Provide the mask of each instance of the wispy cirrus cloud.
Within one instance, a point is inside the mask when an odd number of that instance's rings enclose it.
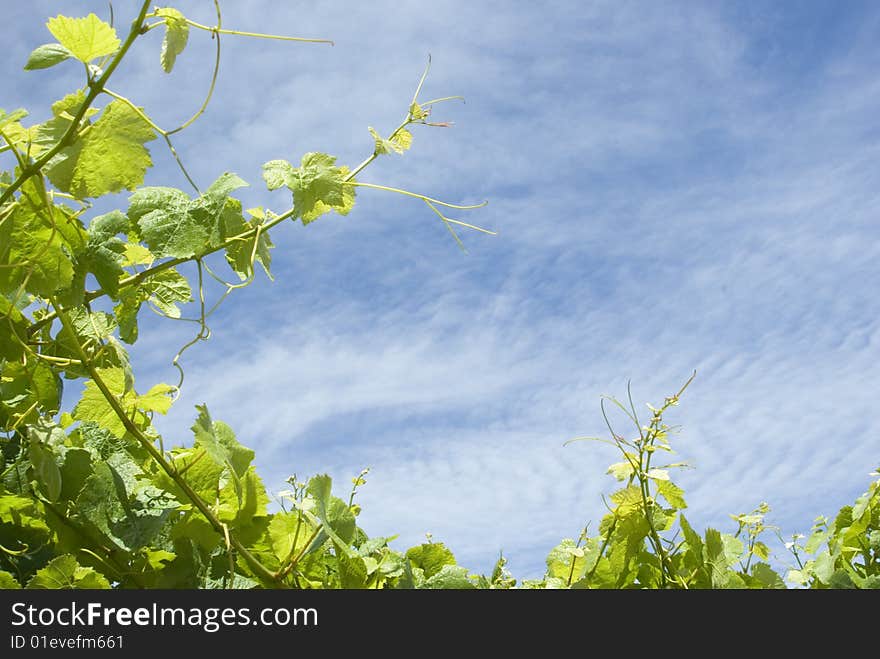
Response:
[[[603,467],[616,459],[602,445],[561,445],[572,436],[605,433],[597,403],[600,394],[624,395],[630,378],[636,403],[661,400],[697,369],[698,377],[670,419],[683,424],[680,452],[698,468],[682,474],[694,523],[724,525],[727,515],[769,500],[775,521],[788,532],[807,530],[816,514],[829,514],[863,490],[879,453],[872,372],[880,356],[878,227],[880,103],[875,42],[880,12],[869,2],[830,12],[833,3],[775,6],[705,3],[466,3],[451,0],[435,3],[327,3],[307,8],[264,2],[225,3],[225,26],[335,38],[334,48],[223,39],[221,82],[205,119],[179,138],[178,148],[200,183],[232,168],[254,184],[243,192],[246,203],[281,209],[291,200],[261,187],[258,167],[267,160],[322,149],[354,164],[373,148],[366,127],[393,128],[406,108],[429,51],[434,58],[425,96],[462,93],[468,102],[437,107],[456,127],[416,131],[413,152],[376,163],[362,179],[416,189],[454,201],[491,200],[488,207],[465,218],[500,231],[496,238],[466,234],[469,256],[460,255],[442,225],[419,203],[361,190],[355,213],[303,226],[286,225],[276,232],[275,284],[262,281],[231,299],[212,319],[215,337],[187,353],[184,395],[162,427],[170,438],[187,437],[193,404],[204,402],[256,450],[264,480],[279,487],[288,473],[330,472],[341,487],[366,464],[374,469],[360,496],[368,533],[399,534],[401,547],[430,530],[475,569],[487,569],[502,547],[519,575],[537,576],[548,548],[604,513],[599,494],[614,486]],[[212,40],[195,35],[170,79],[158,73],[158,49],[136,52],[121,87],[166,126],[187,117],[206,87]],[[167,363],[191,327],[146,322],[135,355],[143,380],[175,377]],[[48,38],[35,27],[45,15],[92,9],[74,0],[16,6],[14,23],[36,29],[9,36],[12,61]],[[170,159],[157,146],[150,183],[183,185]],[[20,80],[21,104],[34,105],[45,90],[7,64],[7,79]],[[203,22],[211,22],[210,3],[186,2],[179,8]],[[46,73],[52,99],[68,88],[63,75]]]

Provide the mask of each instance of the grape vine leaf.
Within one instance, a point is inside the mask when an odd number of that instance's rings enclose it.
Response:
[[[298,552],[303,550],[307,541],[312,535],[314,528],[309,520],[302,514],[280,512],[273,515],[268,528],[268,538],[272,551],[278,562],[282,564]]]
[[[86,95],[84,89],[80,89],[51,104],[53,117],[42,124],[35,125],[29,132],[33,134],[31,149],[32,155],[37,156],[56,145],[62,138],[70,127],[74,115],[76,115],[86,99]],[[89,119],[100,112],[99,108],[89,107],[83,115],[83,126],[90,125]]]
[[[206,405],[195,405],[199,413],[195,423],[192,427],[195,437],[196,445],[204,449],[208,456],[219,466],[226,466],[229,461],[229,453],[227,449],[218,439],[215,433],[214,426]]]
[[[304,226],[333,209],[341,215],[347,215],[353,207],[355,199],[354,180],[348,180],[349,170],[346,166],[335,167],[336,158],[324,153],[310,152],[303,155],[300,168],[293,168],[291,164],[284,160],[275,160],[265,163],[263,167],[263,176],[270,191],[285,186],[292,191],[295,211],[295,217],[301,218]]]
[[[351,554],[345,547],[341,547],[335,544],[339,582],[339,587],[345,589],[361,589],[365,588],[368,575],[364,559],[356,554]]]
[[[158,533],[170,515],[180,505],[169,494],[155,487],[143,477],[142,471],[125,451],[116,451],[107,461],[95,464],[93,473],[87,479],[76,501],[76,515],[80,522],[95,529],[115,544],[129,552],[147,545]]]
[[[124,273],[122,266],[125,250],[125,245],[116,235],[128,233],[130,224],[128,218],[120,210],[114,210],[109,213],[96,217],[91,221],[88,231],[89,237],[86,249],[77,256],[78,264],[86,268],[93,274],[104,291],[108,293],[111,298],[116,299],[119,287],[119,279]]]
[[[22,108],[17,109],[7,113],[4,109],[0,108],[0,128],[6,128],[10,125],[18,122],[22,119],[28,116],[28,112]]]
[[[768,589],[784,589],[785,585],[781,577],[773,570],[768,563],[758,562],[752,566],[751,574],[761,585],[761,587]]]
[[[152,164],[149,151],[143,144],[156,138],[153,129],[135,110],[123,101],[115,100],[106,107],[101,115],[84,135],[71,146],[63,149],[48,162],[46,172],[51,182],[60,190],[72,194],[78,198],[97,197],[125,189],[132,190],[143,183],[145,172]]]
[[[255,456],[254,451],[240,444],[237,440],[231,428],[222,421],[212,421],[206,405],[197,405],[196,407],[199,412],[196,422],[192,428],[194,432],[197,446],[204,448],[210,457],[220,466],[227,466],[232,469],[234,473],[240,476],[244,474]]]
[[[26,129],[21,125],[20,120],[28,115],[28,111],[21,109],[15,110],[8,114],[0,107],[0,128],[3,132],[3,139],[11,145],[21,150],[27,149],[26,144],[32,136],[33,131]],[[0,182],[7,184],[11,182],[11,177],[9,172],[0,172]]]
[[[141,234],[151,251],[158,257],[189,258],[202,249],[207,242],[208,232],[207,227],[201,225],[189,214],[190,198],[180,190],[164,187],[145,187],[137,190],[129,199],[128,216],[133,222],[137,222]]]
[[[230,193],[240,188],[248,186],[249,184],[232,172],[224,172],[214,181],[201,197],[201,205],[206,208],[211,212],[216,212],[221,209]]]
[[[312,477],[307,486],[307,492],[315,500],[315,512],[323,525],[322,532],[329,536],[345,553],[352,554],[349,544],[355,533],[355,519],[348,506],[343,501],[331,495],[332,478],[328,475],[324,474]]]
[[[415,100],[410,104],[409,112],[411,120],[417,121],[422,120],[427,118],[430,113],[430,108],[426,109],[419,104]]]
[[[164,187],[147,187],[137,190],[129,199],[128,217],[136,223],[142,237],[156,257],[190,258],[206,252],[247,228],[246,221],[242,218],[240,202],[228,196],[231,192],[248,184],[234,174],[224,173],[201,196],[191,200],[186,194],[177,189]]]
[[[618,481],[626,480],[634,471],[632,463],[628,461],[621,461],[623,462],[612,463],[607,469],[606,473],[611,475]]]
[[[128,267],[136,265],[141,265],[150,266],[155,260],[155,258],[148,248],[138,243],[127,242],[124,246],[124,253],[123,266]]]
[[[36,572],[33,578],[27,583],[27,589],[109,589],[110,585],[106,577],[97,572],[93,568],[81,566],[71,554],[65,554],[55,558],[44,567]]]
[[[687,508],[687,504],[684,498],[684,490],[676,485],[670,480],[667,480],[658,482],[658,493],[663,496],[669,504],[676,509],[682,509]]]
[[[191,290],[187,279],[175,270],[169,269],[155,274],[143,283],[140,288],[147,300],[154,304],[165,314],[173,318],[180,318],[181,312],[177,303],[186,303],[192,300]]]
[[[642,505],[642,497],[640,489],[634,485],[630,485],[611,494],[610,498],[617,505],[616,514],[620,516],[627,516],[634,512],[638,511]]]
[[[120,302],[113,309],[119,325],[121,339],[130,344],[136,341],[138,334],[137,315],[143,302],[148,301],[153,304],[163,313],[172,318],[180,318],[181,311],[177,303],[186,303],[192,300],[191,290],[187,279],[174,269],[170,268],[158,272],[136,286],[129,286],[121,291],[119,297]]]
[[[49,534],[49,528],[43,518],[42,505],[37,501],[29,497],[6,493],[0,487],[0,544],[14,549],[20,544],[18,541],[7,544],[7,537],[3,526],[8,525],[12,527],[13,537],[20,538],[26,532],[32,535]]]
[[[12,362],[17,360],[22,356],[27,336],[27,323],[24,317],[8,297],[0,293],[0,359],[6,359]],[[2,229],[0,229],[0,235],[2,235]]]
[[[84,341],[101,342],[109,338],[116,327],[116,322],[113,316],[105,312],[89,312],[85,307],[79,306],[69,310],[73,335],[68,327],[64,326],[55,339],[71,352],[75,352],[75,343]]]
[[[35,70],[49,68],[75,55],[66,47],[58,43],[50,43],[38,47],[31,53],[24,67],[25,70]]]
[[[372,127],[367,127],[374,140],[374,154],[377,155],[387,154],[393,152],[398,154],[402,154],[411,147],[412,139],[412,134],[406,129],[400,129],[389,139],[384,138]]]
[[[81,491],[83,486],[93,470],[90,452],[86,448],[67,447],[64,453],[63,463],[61,467],[61,480],[62,486],[60,495],[63,500],[75,500]]]
[[[21,589],[21,585],[16,580],[12,574],[4,570],[0,570],[0,589],[5,590],[17,589]]]
[[[5,212],[5,216],[0,224],[0,293],[15,293],[26,278],[26,290],[42,297],[50,297],[56,290],[68,287],[73,280],[74,268],[70,255],[73,251],[59,227],[66,221],[61,213],[47,213],[44,208],[31,204],[28,199],[23,199]]]
[[[32,440],[30,447],[29,454],[34,471],[34,475],[43,493],[50,502],[56,502],[60,496],[62,485],[62,478],[61,473],[52,450]]]
[[[410,562],[413,567],[417,567],[423,570],[426,578],[429,578],[440,572],[443,567],[447,565],[455,565],[455,559],[453,553],[441,542],[435,543],[425,543],[408,549],[405,556]]]
[[[727,566],[727,562],[724,549],[724,543],[720,532],[716,529],[708,528],[705,532],[705,543],[703,547],[703,558],[711,579],[711,584],[713,588],[722,588],[726,584],[728,576],[726,570]]]
[[[413,137],[411,132],[404,128],[397,131],[391,138],[392,148],[394,148],[396,152],[401,153],[410,149]]]
[[[248,279],[253,273],[252,255],[262,266],[268,278],[273,279],[270,268],[271,264],[271,257],[270,250],[275,247],[268,233],[262,230],[255,233],[253,237],[232,242],[226,249],[226,259],[230,266],[239,276],[242,281]],[[252,216],[253,220],[241,220],[240,229],[235,233],[239,235],[247,230],[255,229],[265,223],[266,216],[262,208],[253,208],[246,211]],[[228,223],[226,231],[230,230]]]
[[[216,500],[221,475],[224,468],[207,458],[205,453],[201,448],[183,449],[174,449],[173,464],[180,473],[185,474],[185,479],[192,489],[201,497],[206,500],[212,501]],[[189,503],[188,497],[170,477],[161,470],[153,475],[153,479],[157,486],[171,492],[183,503]],[[206,536],[210,536],[211,541],[215,541],[214,530],[205,529]]]
[[[258,520],[266,517],[269,499],[264,486],[254,467],[250,465],[242,475],[226,479],[229,470],[223,471],[220,482],[223,486],[220,490],[217,499],[217,514],[219,519],[234,529],[243,530],[262,535],[263,531]]]
[[[113,27],[97,17],[93,12],[87,16],[82,18],[72,18],[60,15],[50,19],[46,25],[48,29],[57,40],[64,47],[76,58],[85,64],[97,58],[114,53],[120,46],[120,42]]]
[[[561,579],[567,583],[570,577],[574,581],[578,580],[585,571],[587,566],[584,548],[578,547],[572,538],[567,538],[550,551],[546,559],[547,575]]]
[[[145,428],[149,423],[148,411],[166,414],[172,403],[170,395],[176,388],[166,384],[157,384],[144,395],[139,395],[133,390],[126,391],[126,378],[123,368],[98,369],[98,375],[126,411],[130,420],[138,427]],[[82,397],[73,409],[73,419],[80,421],[93,421],[99,426],[109,431],[118,437],[123,437],[126,433],[125,425],[115,412],[93,379],[86,382]]]
[[[444,565],[436,574],[428,578],[420,587],[423,589],[453,589],[460,590],[477,588],[475,583],[468,578],[468,572],[466,568],[456,565]]]
[[[189,27],[183,14],[175,8],[166,7],[157,9],[155,15],[164,18],[166,29],[161,48],[160,59],[163,70],[167,73],[171,72],[178,55],[182,53],[187,44],[189,33]]]
[[[19,362],[9,362],[2,365],[2,378],[0,378],[0,427],[13,428],[25,423],[33,423],[41,412],[58,409],[58,387],[53,373],[46,363],[29,361],[26,365]]]

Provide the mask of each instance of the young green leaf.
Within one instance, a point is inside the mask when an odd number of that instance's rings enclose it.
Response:
[[[69,501],[75,501],[89,476],[93,473],[92,458],[90,451],[84,448],[72,447],[67,447],[64,453],[64,459],[61,468],[61,486],[60,498]]]
[[[348,551],[347,548],[335,545],[336,550],[337,568],[337,573],[339,580],[339,587],[343,589],[365,589],[368,576],[368,571],[365,563],[365,559]]]
[[[27,584],[27,589],[109,589],[110,585],[107,579],[92,568],[81,566],[71,554],[66,554],[57,557],[52,560],[43,568],[37,571],[36,575]]]
[[[613,493],[610,498],[617,505],[616,514],[620,516],[626,516],[642,508],[642,501],[641,490],[634,485],[630,485]]]
[[[419,121],[427,118],[430,112],[430,109],[425,109],[419,104],[415,101],[413,101],[410,106],[409,110],[410,120],[415,121]]]
[[[166,29],[161,48],[160,61],[163,69],[166,73],[170,73],[178,55],[182,53],[187,44],[189,32],[189,26],[181,12],[173,8],[160,8],[155,11],[157,16],[164,18]]]
[[[74,268],[70,255],[74,250],[57,227],[68,220],[61,212],[48,211],[44,208],[23,201],[14,206],[0,224],[0,292],[9,294],[17,292],[20,286],[26,281],[25,290],[44,297],[49,297],[57,290],[68,287],[73,280]]]
[[[125,189],[132,190],[143,183],[145,172],[152,164],[149,151],[143,144],[156,138],[154,131],[135,110],[123,101],[115,100],[106,107],[101,116],[81,138],[71,146],[61,150],[48,164],[46,171],[51,182],[62,191],[72,194],[78,198],[97,197]]]
[[[4,295],[0,294],[0,359],[5,359],[14,362],[22,357],[27,338],[27,330],[28,324],[21,312],[14,306],[11,300]],[[0,227],[0,235],[2,235],[2,227]]]
[[[628,461],[621,461],[623,462],[614,463],[609,466],[606,473],[611,475],[618,481],[626,480],[634,472],[632,464]]]
[[[200,412],[194,424],[191,428],[195,434],[196,445],[204,449],[209,457],[218,465],[225,466],[229,459],[229,454],[225,446],[219,442],[215,434],[212,420],[206,406],[204,405],[196,405],[196,409]]]
[[[768,589],[784,589],[785,585],[781,577],[773,570],[769,564],[761,562],[752,565],[751,576],[758,580],[762,587]]]
[[[69,58],[74,56],[72,52],[64,46],[58,43],[50,43],[38,47],[31,53],[24,67],[25,70],[35,70],[49,68]]]
[[[128,217],[138,225],[141,235],[154,255],[160,257],[189,258],[203,249],[207,243],[208,229],[189,213],[190,205],[190,198],[180,190],[164,187],[145,187],[139,189],[129,198]]]
[[[11,362],[0,365],[0,428],[13,428],[23,424],[35,422],[41,414],[53,409],[57,409],[58,397],[57,386],[54,375],[48,365],[42,362],[23,364],[19,362]]]
[[[30,132],[33,136],[30,151],[32,155],[37,156],[54,147],[63,137],[70,127],[74,116],[78,113],[86,98],[85,90],[79,89],[52,104],[52,118],[43,123],[31,128]],[[94,107],[90,107],[85,111],[82,124],[83,128],[90,125],[89,119],[101,111]]]
[[[10,572],[4,570],[0,570],[0,589],[4,590],[21,589],[21,586],[18,582]]]
[[[652,468],[646,472],[645,476],[650,479],[657,481],[669,481],[669,475],[668,470],[661,469],[657,468]]]
[[[273,553],[279,564],[283,564],[304,548],[306,542],[312,534],[313,528],[310,522],[302,514],[278,512],[273,515],[268,528],[269,542]]]
[[[270,269],[271,263],[271,255],[270,250],[275,247],[267,231],[260,231],[258,236],[232,242],[226,249],[226,259],[230,266],[239,276],[242,281],[248,279],[253,273],[252,255],[262,266],[268,278],[273,279]],[[264,224],[265,216],[261,209],[251,209],[247,211],[254,219],[241,221],[239,234]],[[226,230],[231,233],[230,228],[231,221],[227,221]],[[256,248],[253,246],[256,240]]]
[[[6,128],[12,124],[18,122],[22,119],[28,116],[28,112],[23,107],[7,113],[4,109],[0,108],[0,128]]]
[[[412,134],[405,129],[400,129],[393,135],[391,139],[385,139],[372,127],[367,127],[374,140],[374,155],[380,155],[393,152],[400,154],[409,149],[412,139]]]
[[[393,135],[390,141],[394,150],[398,153],[402,153],[411,147],[413,137],[411,132],[405,128],[401,128]]]
[[[108,461],[95,464],[94,471],[85,483],[76,501],[76,519],[122,549],[132,551],[148,545],[161,530],[171,514],[180,505],[169,494],[151,485],[140,468],[124,450],[111,455]]]
[[[468,578],[468,572],[466,568],[456,565],[444,565],[436,574],[428,578],[420,587],[423,589],[441,589],[448,590],[453,589],[457,590],[472,589],[476,589],[476,584],[472,580]]]
[[[54,453],[49,449],[36,442],[31,441],[29,454],[34,471],[34,475],[42,492],[51,503],[58,500],[62,487],[62,481],[61,472],[55,459]]]
[[[546,559],[547,576],[562,579],[567,585],[570,577],[572,582],[576,581],[582,577],[587,568],[586,551],[581,547],[577,547],[575,542],[569,538],[565,538],[558,546],[551,550]]]
[[[321,153],[310,152],[303,155],[300,168],[293,168],[288,162],[281,160],[272,160],[263,166],[263,175],[269,189],[273,190],[284,185],[292,191],[296,216],[302,219],[303,224],[307,224],[333,209],[341,215],[347,215],[353,207],[355,199],[354,186],[345,184],[349,173],[348,167],[335,167],[336,157]]]
[[[248,224],[242,217],[240,202],[228,196],[234,190],[248,184],[234,174],[225,173],[216,180],[203,195],[192,200],[180,190],[164,187],[147,187],[137,190],[129,199],[128,217],[138,226],[141,235],[155,256],[160,257],[191,258],[221,244],[228,238],[239,234],[248,228]]]
[[[170,268],[158,272],[135,287],[129,287],[122,290],[119,297],[120,301],[113,309],[119,325],[121,339],[130,344],[135,342],[138,334],[137,315],[143,302],[148,301],[153,304],[163,313],[172,318],[178,318],[182,315],[178,304],[193,300],[188,280],[175,270]]]
[[[78,264],[86,268],[95,276],[103,290],[109,294],[111,298],[116,299],[118,292],[118,285],[119,279],[124,273],[122,266],[125,248],[123,243],[116,235],[130,232],[130,224],[128,219],[120,210],[114,210],[109,213],[96,217],[91,222],[88,230],[89,238],[86,249],[77,256]]]
[[[131,390],[126,391],[126,378],[123,368],[98,369],[99,375],[111,392],[115,396],[127,413],[128,418],[139,428],[146,428],[150,422],[147,413],[152,412],[167,413],[172,402],[171,395],[176,389],[168,384],[157,384],[142,396]],[[87,380],[82,396],[73,411],[73,418],[79,421],[92,421],[119,437],[123,437],[127,433],[125,426],[93,380]]]
[[[354,535],[355,529],[355,519],[348,506],[343,501],[331,495],[332,480],[327,474],[311,477],[307,487],[307,492],[315,500],[315,512],[323,525],[322,530],[346,553],[352,553],[349,545]]]
[[[669,505],[676,509],[683,509],[688,507],[684,498],[684,490],[679,487],[669,480],[657,482],[659,494],[665,498]]]
[[[425,576],[429,578],[440,572],[444,566],[456,564],[455,558],[452,552],[442,543],[425,543],[408,549],[405,556],[410,562],[413,567],[421,568],[424,572]]]
[[[284,186],[292,185],[295,174],[297,170],[288,162],[284,160],[273,160],[266,162],[263,166],[263,177],[270,191],[277,189]]]
[[[217,510],[218,518],[234,529],[243,530],[261,536],[264,532],[269,499],[264,486],[254,467],[250,465],[240,477],[236,475],[232,478],[226,478],[230,473],[229,468],[222,474],[220,483],[222,487],[217,498]]]
[[[187,279],[174,269],[168,269],[155,274],[141,284],[140,290],[147,300],[154,304],[165,314],[172,318],[179,318],[181,314],[178,304],[191,302],[192,298],[192,292]]]
[[[79,341],[85,343],[99,343],[109,338],[116,327],[115,319],[110,314],[101,311],[91,312],[81,306],[69,309],[69,314],[74,333]],[[59,332],[58,337],[59,342],[72,346],[74,338],[70,336],[69,331],[66,327]]]
[[[97,58],[114,53],[119,47],[121,42],[117,37],[115,30],[108,24],[97,17],[93,12],[82,18],[72,18],[60,15],[50,19],[47,23],[47,27],[54,37],[76,58],[83,62],[88,63]]]

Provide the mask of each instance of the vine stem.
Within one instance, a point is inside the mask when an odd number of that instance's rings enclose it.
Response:
[[[291,561],[283,568],[273,575],[276,579],[283,579],[292,571],[303,557],[308,549],[324,526],[320,525],[314,529],[312,533],[306,541],[303,547]],[[299,532],[299,529],[297,529],[297,536]]]
[[[73,345],[88,373],[126,430],[134,436],[154,460],[177,485],[217,532],[224,536],[228,535],[230,543],[266,586],[273,588],[278,586],[276,576],[255,557],[241,543],[227,528],[175,468],[154,445],[152,441],[133,422],[126,413],[116,396],[108,387],[89,358],[76,336],[75,329],[68,313],[52,297],[50,301],[62,324],[73,337]]]
[[[606,533],[597,555],[596,561],[590,571],[586,576],[588,582],[592,579],[608,545],[615,530],[619,518],[615,515]]]
[[[411,197],[446,207],[455,209],[468,210],[485,207],[488,203],[486,200],[478,204],[464,205],[453,204],[445,202],[423,195],[398,188],[376,184],[353,181],[347,181],[348,185],[363,187],[392,192]]]
[[[187,18],[185,20],[190,26],[216,34],[225,34],[273,40],[313,43],[322,43],[334,45],[333,40],[313,38],[294,37],[261,33],[257,33],[213,27],[198,23]]]
[[[675,395],[667,398],[661,408],[655,412],[647,432],[642,436],[643,440],[639,446],[639,462],[641,466],[645,453],[644,464],[644,470],[639,471],[638,476],[643,507],[650,534],[651,540],[661,564],[660,576],[661,580],[660,586],[665,588],[669,581],[676,581],[676,576],[672,572],[668,556],[662,545],[662,541],[656,528],[649,507],[656,505],[656,501],[648,502],[650,492],[647,473],[650,469],[653,452],[646,450],[648,446],[652,446],[661,429],[660,425],[663,413],[670,407],[677,404],[678,400],[697,375],[695,371]],[[640,434],[643,429],[639,428]]]
[[[176,258],[164,261],[137,274],[120,280],[118,286],[120,290],[138,284],[163,271],[191,261],[197,260],[228,247],[238,241],[247,240],[278,225],[295,214],[296,209],[292,208],[264,224],[259,225],[240,234],[229,238],[222,243],[205,251],[197,256]],[[57,309],[28,327],[28,331],[31,335],[42,327],[58,318]],[[100,288],[85,293],[84,300],[89,303],[107,293]]]

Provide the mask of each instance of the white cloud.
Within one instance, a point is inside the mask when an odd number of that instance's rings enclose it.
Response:
[[[694,522],[725,526],[726,516],[768,500],[785,531],[805,531],[818,513],[829,514],[863,490],[878,455],[872,366],[880,356],[877,209],[879,91],[870,15],[841,49],[829,41],[817,55],[779,38],[779,12],[740,21],[713,4],[557,3],[553,9],[520,3],[323,3],[307,9],[265,2],[225,3],[225,26],[335,38],[334,48],[225,39],[218,92],[204,120],[178,138],[178,147],[200,182],[231,168],[253,183],[245,199],[279,208],[290,199],[261,190],[258,166],[266,160],[320,148],[355,163],[371,149],[366,125],[393,128],[405,108],[429,51],[435,60],[425,95],[464,94],[468,103],[437,107],[438,116],[456,120],[454,130],[422,129],[406,158],[387,158],[364,174],[363,179],[418,189],[456,201],[490,199],[490,206],[465,218],[499,230],[497,239],[465,234],[471,256],[461,256],[434,217],[417,203],[363,191],[352,217],[327,219],[308,227],[278,227],[275,282],[239,293],[213,320],[215,339],[188,352],[185,396],[162,426],[171,437],[187,436],[194,404],[204,402],[256,450],[267,484],[278,487],[288,472],[330,471],[342,489],[363,465],[374,469],[361,495],[366,530],[413,543],[430,530],[471,566],[486,570],[500,548],[512,556],[514,572],[534,577],[547,550],[603,511],[599,494],[613,486],[603,467],[616,459],[603,446],[560,444],[572,435],[604,433],[597,396],[623,393],[630,377],[637,406],[672,393],[696,367],[698,377],[671,418],[684,424],[679,452],[699,467],[682,475]],[[206,86],[211,39],[195,34],[169,80],[158,72],[158,46],[136,53],[122,88],[167,125],[188,116]],[[146,324],[135,356],[146,380],[174,377],[167,364],[189,327]],[[181,185],[178,175],[156,145],[158,168],[150,182]],[[795,76],[787,63],[816,56],[816,65]],[[33,3],[37,16],[55,12],[56,3]],[[206,12],[204,3],[184,3],[183,11]],[[29,103],[40,87],[21,88]]]

